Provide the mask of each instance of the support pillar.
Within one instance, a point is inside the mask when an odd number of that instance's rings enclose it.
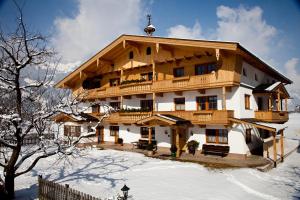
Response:
[[[276,139],[276,132],[273,132],[273,153],[274,167],[276,167],[277,156],[277,152]]]
[[[153,112],[157,111],[156,110],[156,94],[154,93],[152,94],[153,98],[152,96],[153,102]]]
[[[280,94],[278,91],[277,96],[277,111],[281,111],[280,106]]]
[[[151,127],[148,127],[148,144],[151,144],[152,142],[152,131]]]
[[[121,96],[120,99],[120,109],[123,109],[123,96]]]
[[[287,98],[285,98],[285,111],[288,111],[288,107]]]
[[[272,109],[272,98],[271,100],[272,96],[270,95],[268,99],[268,108],[270,112]]]
[[[226,86],[222,87],[222,109],[225,110],[226,110],[226,87],[224,87]]]
[[[280,145],[281,155],[280,153],[281,157],[281,162],[285,161],[284,160],[284,145],[283,134],[284,130],[282,130],[284,129],[280,130]]]
[[[180,135],[179,131],[179,127],[177,125],[175,130],[176,132],[175,131],[176,135],[176,146],[177,148],[176,157],[179,157],[181,152],[180,145],[180,137],[179,133]]]

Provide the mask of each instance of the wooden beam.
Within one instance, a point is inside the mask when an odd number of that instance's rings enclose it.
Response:
[[[225,110],[226,110],[226,88],[224,85],[222,88],[222,109]]]
[[[288,105],[287,98],[285,98],[285,111],[288,111]]]
[[[272,109],[272,97],[273,96],[269,95],[268,102],[268,108],[270,112]]]
[[[158,54],[160,46],[159,43],[156,43],[156,51]]]
[[[281,131],[280,129],[280,145],[281,155],[280,153],[281,157],[281,162],[285,161],[284,160],[284,136],[283,138],[284,134],[283,132],[284,132],[283,128]]]
[[[273,153],[274,167],[276,167],[277,163],[276,165],[277,157],[277,152],[276,137],[276,132],[273,132]]]
[[[174,48],[173,48],[169,46],[160,44],[160,46],[159,46],[162,50],[167,51],[171,54],[171,57],[175,57],[173,56],[175,55]]]
[[[219,49],[215,49],[215,53],[217,61],[219,61],[220,55],[220,50]]]
[[[239,119],[233,118],[229,118],[229,121],[231,121],[235,123],[244,124],[246,124],[259,128],[273,132],[276,132],[276,129],[274,128],[262,125],[253,123],[251,122],[244,121]]]
[[[153,105],[153,110],[155,113],[156,109],[156,97],[155,93],[152,93]]]
[[[176,157],[180,157],[181,150],[180,147],[180,137],[179,133],[180,135],[179,131],[179,127],[177,125],[175,128],[176,141],[176,145],[177,149]]]
[[[148,144],[151,144],[152,142],[152,134],[151,127],[148,127]]]
[[[277,92],[277,111],[278,111],[282,110],[280,108],[280,94],[281,93]]]
[[[121,96],[120,99],[120,109],[123,109],[123,96]]]

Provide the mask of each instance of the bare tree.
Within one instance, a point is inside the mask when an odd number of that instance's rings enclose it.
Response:
[[[55,56],[54,51],[47,46],[47,40],[42,34],[29,32],[27,27],[24,22],[21,9],[19,9],[19,15],[15,31],[11,34],[0,30],[0,168],[3,168],[5,190],[11,200],[14,196],[14,182],[15,178],[30,171],[37,164],[39,160],[59,153],[68,154],[72,154],[72,146],[76,145],[81,138],[88,137],[94,133],[84,135],[80,136],[77,140],[67,145],[57,138],[49,140],[46,136],[49,132],[52,117],[58,113],[63,113],[77,115],[79,116],[82,111],[78,109],[78,103],[80,103],[80,96],[75,97],[71,95],[67,98],[59,93],[53,94],[53,89],[50,89],[55,70],[55,64],[54,66]],[[27,136],[33,133],[37,134],[40,141],[38,145],[28,147],[24,145],[24,141]],[[108,115],[104,115],[99,121],[100,122]]]

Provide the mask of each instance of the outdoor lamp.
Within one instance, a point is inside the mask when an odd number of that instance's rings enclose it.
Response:
[[[124,200],[126,200],[128,196],[128,192],[130,189],[130,188],[126,186],[126,184],[124,184],[124,185],[121,189],[121,190],[123,193]]]

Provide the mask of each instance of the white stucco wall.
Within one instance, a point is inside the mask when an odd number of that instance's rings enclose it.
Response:
[[[275,82],[278,81],[269,75],[254,67],[248,63],[247,62],[243,62],[242,66],[246,71],[247,76],[244,76],[242,72],[241,77],[241,83],[244,84],[246,84],[255,87],[261,84],[272,83],[274,80]],[[258,79],[256,82],[255,77],[255,73],[256,74]]]
[[[148,94],[147,93],[146,98],[137,98],[136,95],[132,95],[131,98],[132,99],[125,99],[124,97],[123,102],[123,107],[124,109],[128,108],[126,109],[131,108],[136,108],[134,109],[140,108],[140,101],[143,100],[151,100],[152,98],[152,94]]]

